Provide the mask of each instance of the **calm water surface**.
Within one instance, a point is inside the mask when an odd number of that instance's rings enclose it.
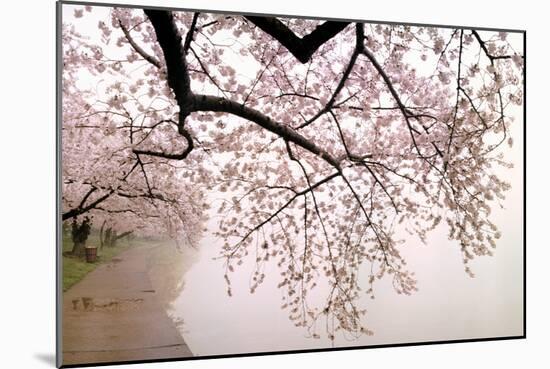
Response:
[[[475,266],[478,275],[473,279],[466,276],[457,246],[447,243],[445,232],[435,232],[427,246],[413,245],[403,252],[411,268],[416,271],[420,291],[410,296],[397,295],[392,289],[390,280],[381,280],[375,285],[376,300],[366,298],[360,302],[367,308],[367,327],[375,332],[373,337],[364,336],[356,340],[338,334],[334,346],[349,346],[507,336],[522,334],[522,284],[513,278],[522,279],[521,265],[515,261],[521,258],[521,233],[508,229],[509,242],[504,243],[497,256],[480,260]],[[167,309],[190,348],[196,356],[324,348],[332,347],[330,340],[324,337],[324,322],[320,322],[320,339],[310,338],[304,328],[295,326],[288,318],[287,312],[281,309],[281,292],[276,286],[279,282],[279,272],[274,265],[265,271],[267,278],[254,294],[249,293],[250,263],[245,263],[232,274],[232,297],[227,296],[222,259],[212,260],[218,255],[220,243],[207,235],[196,249],[184,248],[179,251],[172,245],[160,246],[157,258],[151,260],[153,284],[166,303]],[[321,287],[311,297],[313,303],[323,301],[326,290]]]

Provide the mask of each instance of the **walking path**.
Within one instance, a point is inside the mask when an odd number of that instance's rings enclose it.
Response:
[[[101,265],[89,274],[81,281],[63,294],[63,365],[90,363],[177,358],[193,356],[191,352],[172,321],[168,316],[151,283],[148,273],[148,261],[154,249],[150,247],[136,247],[125,251],[108,263]]]

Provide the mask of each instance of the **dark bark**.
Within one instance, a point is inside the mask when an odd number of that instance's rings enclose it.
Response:
[[[159,43],[163,51],[167,70],[167,80],[170,87],[174,92],[180,109],[180,114],[188,115],[190,111],[189,107],[191,91],[190,88],[190,78],[187,72],[187,64],[185,58],[185,51],[182,44],[182,37],[175,23],[171,12],[156,10],[147,10],[143,10],[153,25]]]
[[[314,142],[306,138],[287,125],[274,121],[260,112],[228,99],[213,96],[195,95],[190,89],[190,83],[185,56],[186,51],[182,43],[182,37],[176,25],[171,12],[154,10],[145,10],[156,32],[157,40],[163,51],[167,67],[167,77],[169,85],[173,91],[180,109],[178,126],[180,134],[187,138],[189,145],[183,154],[171,154],[133,150],[139,154],[144,154],[173,159],[184,159],[192,150],[192,139],[188,138],[189,133],[184,129],[185,119],[190,113],[196,111],[226,112],[246,119],[320,157],[340,171],[339,161],[327,151],[320,147]],[[308,38],[316,40],[321,37],[318,32],[317,36]],[[333,29],[334,25],[320,29]],[[340,30],[348,24],[340,24]]]
[[[101,226],[99,235],[100,243],[100,249],[102,249],[104,245],[104,238],[103,240],[104,229],[106,222],[107,221],[104,221]]]
[[[111,245],[112,230],[109,226],[109,228],[107,228],[105,232],[105,236],[103,242],[104,245],[110,247]]]
[[[117,239],[121,239],[127,236],[128,236],[134,232],[132,231],[128,231],[126,232],[125,232],[117,236]]]
[[[180,154],[171,154],[160,152],[133,150],[137,154],[142,154],[178,160],[184,160],[194,148],[192,136],[184,127],[186,117],[193,111],[192,106],[193,101],[190,86],[190,78],[188,72],[185,56],[189,47],[197,17],[196,13],[194,19],[184,46],[182,42],[183,39],[174,20],[171,12],[155,10],[143,10],[155,28],[157,40],[163,51],[166,64],[167,76],[168,85],[174,92],[179,109],[178,126],[178,132],[187,139],[188,147]]]
[[[79,224],[76,219],[73,220],[71,234],[72,232],[73,249],[72,247],[71,253],[73,256],[82,257],[84,256],[86,243],[91,230],[90,219],[86,217],[83,221]]]
[[[104,237],[101,242],[102,242],[102,245],[109,247],[115,247],[117,243],[117,241],[133,233],[133,231],[127,231],[120,234],[115,230],[111,228],[107,228],[104,233]]]
[[[318,48],[342,31],[351,22],[342,22],[328,21],[316,27],[314,31],[302,38],[299,37],[283,23],[276,18],[272,17],[246,16],[245,18],[267,33],[278,41],[302,63],[307,63]]]
[[[289,141],[294,143],[312,153],[322,158],[336,169],[340,170],[339,160],[335,157],[312,141],[307,139],[289,126],[275,121],[255,109],[249,108],[231,100],[220,97],[201,95],[195,95],[195,111],[202,111],[226,112],[248,120],[257,124],[263,128]]]
[[[111,247],[115,247],[118,241],[119,240],[133,233],[133,231],[126,231],[128,232],[123,232],[123,233],[119,235],[120,234],[115,233],[111,240]]]
[[[158,68],[161,68],[161,64],[156,58],[151,55],[148,54],[144,49],[139,46],[131,36],[128,29],[124,26],[122,22],[119,20],[119,24],[126,38],[135,51],[147,61],[153,65]]]
[[[62,220],[75,219],[80,215],[84,214],[91,210],[96,208],[100,204],[114,194],[120,189],[120,185],[116,188],[111,189],[105,194],[96,199],[88,205],[85,205],[88,199],[92,193],[96,192],[98,188],[90,183],[91,188],[88,192],[83,198],[81,202],[77,207],[66,212],[62,214]],[[123,178],[120,179],[123,183],[138,165],[137,161],[127,174],[125,174]]]
[[[75,242],[77,243],[73,243],[73,247],[71,251],[72,256],[83,257],[85,256],[85,243],[79,242]]]
[[[106,194],[100,197],[87,206],[82,207],[80,206],[76,208],[66,212],[62,214],[62,220],[66,220],[68,219],[75,218],[80,215],[85,213],[93,209],[98,205],[110,197],[114,192],[114,190],[111,190]]]

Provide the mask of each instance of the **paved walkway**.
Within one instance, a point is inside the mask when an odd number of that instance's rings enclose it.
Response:
[[[166,313],[150,281],[147,263],[154,249],[149,247],[138,247],[125,251],[108,263],[101,265],[89,274],[80,282],[64,293],[63,300],[63,365],[91,363],[176,358],[192,356],[191,352],[171,320]]]

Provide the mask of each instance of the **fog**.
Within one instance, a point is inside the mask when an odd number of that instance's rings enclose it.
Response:
[[[512,149],[506,149],[506,157],[514,164],[514,168],[497,170],[498,175],[508,178],[513,186],[502,203],[503,207],[493,206],[493,219],[502,232],[494,256],[478,258],[471,263],[474,279],[465,274],[458,243],[447,240],[447,226],[442,224],[428,237],[426,246],[414,238],[408,238],[401,251],[410,269],[416,273],[419,291],[409,296],[396,294],[391,285],[391,278],[384,278],[375,284],[376,299],[364,298],[358,303],[367,308],[366,325],[375,332],[373,336],[363,336],[356,340],[350,340],[341,334],[336,335],[335,346],[359,346],[400,343],[514,336],[523,335],[523,168],[522,164],[523,140],[523,121],[518,109],[515,122],[511,127],[511,134],[516,142]],[[179,271],[184,286],[170,304],[169,314],[179,322],[183,321],[179,328],[184,338],[195,355],[209,355],[321,348],[331,347],[331,341],[321,335],[320,339],[307,338],[304,328],[295,327],[281,308],[281,293],[277,287],[279,272],[274,262],[267,270],[265,282],[252,295],[248,288],[252,265],[243,265],[232,274],[233,297],[227,296],[222,259],[213,260],[219,253],[222,242],[211,235],[216,228],[216,221],[213,217],[208,225],[209,230],[196,250],[185,250],[183,258],[193,258],[193,263]],[[319,286],[311,298],[322,298],[327,291],[327,286]],[[367,273],[363,273],[365,284]]]

